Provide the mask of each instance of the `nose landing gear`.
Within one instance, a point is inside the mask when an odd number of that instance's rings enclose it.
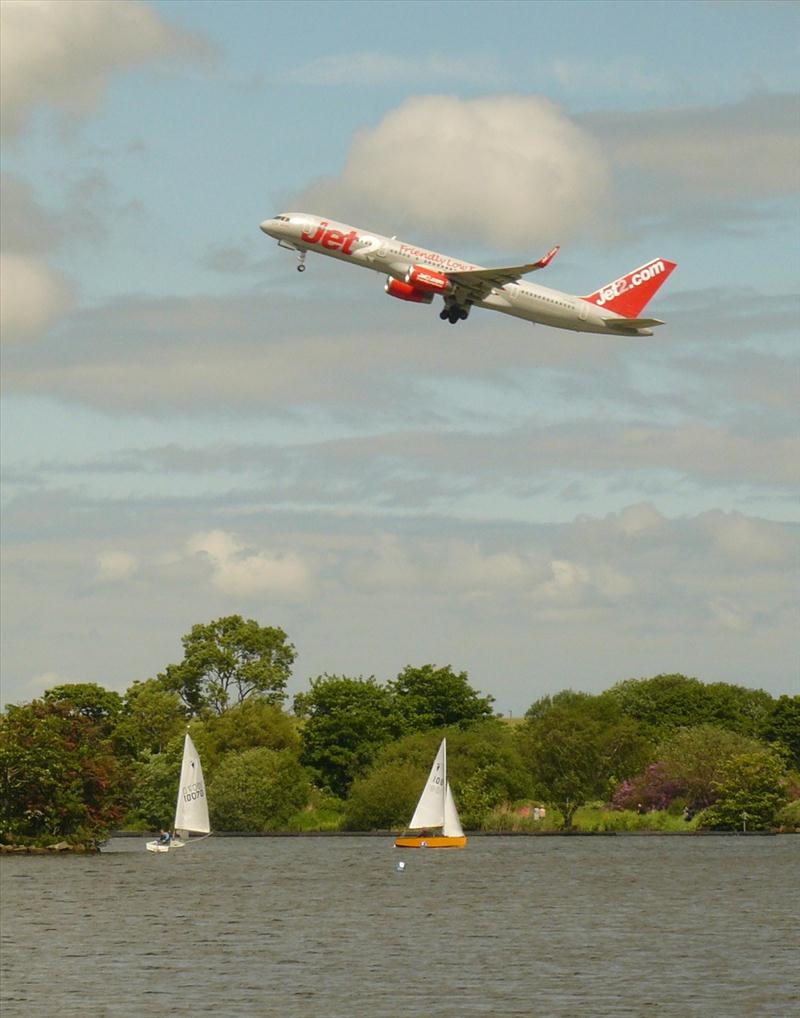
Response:
[[[297,272],[304,272],[306,268],[305,263],[306,251],[301,251],[298,255],[298,259]]]

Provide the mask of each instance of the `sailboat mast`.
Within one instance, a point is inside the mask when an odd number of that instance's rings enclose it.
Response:
[[[446,802],[448,782],[447,771],[447,750],[446,739],[443,739],[443,765],[442,800],[442,832],[445,833],[446,819]]]

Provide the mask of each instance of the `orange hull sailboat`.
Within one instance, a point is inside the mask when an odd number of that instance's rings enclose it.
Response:
[[[447,778],[447,758],[446,739],[443,739],[419,801],[406,833],[396,839],[395,848],[464,848],[467,842]]]

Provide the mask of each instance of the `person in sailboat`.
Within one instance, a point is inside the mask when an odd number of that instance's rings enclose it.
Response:
[[[169,845],[171,841],[171,837],[170,832],[161,827],[158,839],[157,838],[157,843],[161,845]]]

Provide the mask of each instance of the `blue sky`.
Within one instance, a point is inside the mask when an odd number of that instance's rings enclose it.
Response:
[[[674,671],[786,692],[797,692],[797,365],[800,106],[798,99],[798,6],[778,3],[408,3],[7,3],[2,6],[3,228],[3,699],[17,702],[61,681],[96,681],[120,690],[180,659],[180,637],[196,622],[236,612],[285,629],[299,651],[292,692],[323,671],[389,679],[408,663],[452,663],[505,711],[522,712],[537,696],[568,686],[595,692],[622,678]],[[377,276],[311,257],[305,274],[257,229],[259,220],[288,208],[305,208],[489,265],[538,256],[556,242],[563,246],[543,283],[583,294],[658,254],[680,266],[651,306],[668,323],[650,340],[576,336],[479,312],[453,330],[433,310],[390,301]]]

